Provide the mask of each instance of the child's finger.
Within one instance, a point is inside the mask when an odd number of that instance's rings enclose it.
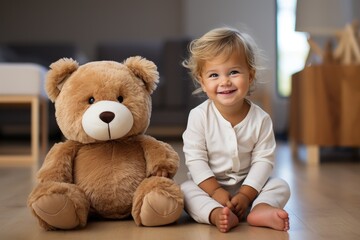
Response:
[[[228,202],[227,200],[226,205],[230,210],[234,211],[235,209],[235,208],[231,202],[229,200]]]

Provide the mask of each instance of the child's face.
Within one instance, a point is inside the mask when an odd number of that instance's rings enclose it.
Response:
[[[202,69],[201,76],[201,86],[203,90],[211,100],[213,100],[215,104],[218,108],[235,107],[241,106],[248,92],[251,83],[254,77],[254,70],[250,70],[243,53],[235,52],[228,58],[220,55],[208,61],[206,61]]]

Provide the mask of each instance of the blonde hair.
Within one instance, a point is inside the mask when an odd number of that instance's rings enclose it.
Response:
[[[211,30],[198,39],[193,40],[189,45],[188,48],[190,55],[188,59],[184,60],[182,64],[184,67],[189,69],[191,76],[195,84],[198,88],[192,93],[195,94],[202,92],[200,85],[200,78],[203,67],[206,61],[210,60],[216,56],[222,55],[228,58],[235,51],[240,51],[244,53],[249,69],[254,71],[254,80],[252,85],[249,90],[248,94],[249,96],[254,89],[254,84],[257,77],[257,73],[259,69],[257,56],[258,54],[258,49],[253,39],[248,34],[239,32],[238,30],[228,27],[224,27]]]

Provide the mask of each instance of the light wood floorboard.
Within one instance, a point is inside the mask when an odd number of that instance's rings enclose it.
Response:
[[[244,222],[230,232],[225,234],[221,233],[213,226],[195,223],[185,212],[177,223],[162,227],[137,227],[132,220],[110,221],[90,221],[85,229],[70,231],[54,231],[46,232],[41,229],[26,206],[27,197],[33,185],[33,169],[24,167],[0,167],[0,240],[15,239],[34,239],[38,240],[45,239],[49,240],[56,239],[64,240],[69,239],[125,239],[129,240],[154,239],[158,240],[165,239],[187,239],[206,240],[217,239],[276,240],[280,239],[303,240],[330,240],[335,239],[360,240],[360,160],[351,161],[340,159],[333,161],[322,162],[320,166],[307,166],[305,162],[291,159],[290,147],[283,143],[278,143],[277,152],[277,164],[274,175],[285,179],[290,185],[292,192],[291,198],[285,208],[290,213],[290,230],[286,232],[277,231],[265,228],[253,227]],[[182,164],[175,178],[178,183],[186,179],[186,167]],[[183,161],[182,146],[180,142],[170,142],[179,153]]]

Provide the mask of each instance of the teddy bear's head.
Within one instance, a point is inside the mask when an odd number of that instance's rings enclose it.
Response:
[[[90,62],[81,66],[74,60],[65,58],[57,61],[50,65],[50,70],[47,76],[46,85],[46,91],[51,101],[55,103],[56,115],[57,122],[62,132],[67,139],[85,143],[118,139],[125,137],[144,133],[149,125],[151,113],[151,94],[156,89],[159,77],[156,65],[152,62],[141,57],[137,56],[128,58],[122,63],[111,61],[98,61]]]

